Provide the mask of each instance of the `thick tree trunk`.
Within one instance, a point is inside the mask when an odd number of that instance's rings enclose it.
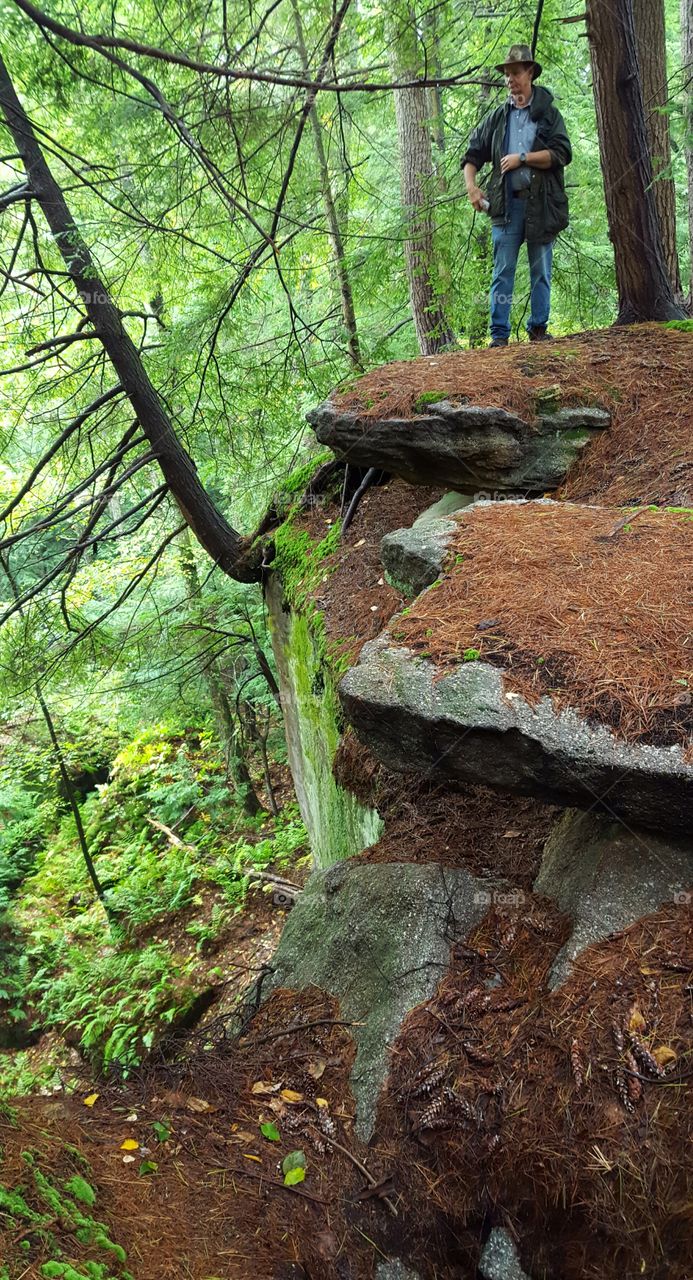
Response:
[[[321,192],[327,220],[329,238],[333,254],[335,271],[339,288],[343,320],[346,331],[349,356],[355,370],[363,371],[351,283],[347,265],[345,249],[335,202],[324,145],[322,127],[314,101],[310,109],[310,119],[319,171]],[[303,72],[308,77],[310,68],[299,8],[297,0],[292,0],[292,4],[298,49]]]
[[[687,173],[687,201],[690,265],[689,292],[689,305],[693,309],[693,0],[681,0],[681,22],[682,62],[684,77],[684,102],[685,154]]]
[[[652,168],[646,129],[643,96],[639,72],[632,0],[587,0],[587,30],[590,44],[601,161],[610,234],[614,249],[619,301],[618,323],[683,318],[683,313],[675,300],[665,260],[652,185]]]
[[[431,205],[435,184],[430,131],[429,98],[427,89],[394,90],[395,110],[399,149],[401,200],[406,223],[405,256],[411,306],[420,350],[423,355],[434,354],[452,345],[454,337],[447,322],[440,287],[441,276],[436,267],[433,215]],[[393,79],[411,80],[419,74],[416,38],[415,15],[407,3],[400,7],[391,25]]]
[[[647,133],[655,182],[654,191],[655,203],[659,219],[664,255],[674,294],[681,301],[682,290],[677,249],[676,226],[676,194],[673,178],[669,176],[659,177],[661,173],[668,171],[671,161],[670,125],[667,112],[668,94],[664,0],[633,0],[633,6],[639,63],[641,75]]]
[[[229,576],[241,581],[258,581],[261,575],[259,551],[251,555],[246,541],[230,526],[209,497],[199,479],[193,461],[178,439],[168,415],[150,380],[136,348],[126,331],[119,311],[98,274],[96,266],[71,214],[63,194],[44,157],[29,119],[18,98],[4,62],[0,56],[0,108],[24,165],[32,198],[39,204],[57,244],[72,282],[116,372],[172,494],[184,518],[202,546]]]

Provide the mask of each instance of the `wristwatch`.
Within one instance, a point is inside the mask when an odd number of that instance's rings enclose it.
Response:
[[[519,157],[520,161],[520,165],[522,166],[526,165],[526,159],[527,161],[526,153],[522,152]]]

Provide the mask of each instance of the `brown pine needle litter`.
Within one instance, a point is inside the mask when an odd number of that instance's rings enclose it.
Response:
[[[419,400],[439,391],[441,398],[459,399],[473,405],[501,407],[531,422],[536,415],[537,393],[556,388],[561,405],[598,405],[612,412],[612,427],[596,439],[572,471],[563,494],[572,500],[595,500],[613,505],[651,503],[693,506],[693,334],[652,324],[598,330],[540,344],[514,343],[503,349],[465,351],[392,363],[369,372],[352,386],[336,392],[332,400],[340,410],[358,412],[364,419],[398,417],[430,412]]]
[[[428,657],[442,669],[478,658],[504,668],[507,684],[533,702],[548,693],[557,707],[571,706],[588,719],[611,726],[617,736],[632,742],[691,747],[693,731],[693,511],[640,510],[628,524],[619,510],[537,502],[476,507],[458,517],[446,576],[391,623],[393,639]]]

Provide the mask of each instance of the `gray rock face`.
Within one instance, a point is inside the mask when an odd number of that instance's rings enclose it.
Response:
[[[407,1267],[398,1259],[391,1259],[387,1261],[378,1263],[375,1270],[375,1280],[419,1280],[419,1275]]]
[[[605,727],[589,725],[569,708],[558,714],[548,697],[531,707],[520,694],[504,690],[501,671],[483,662],[469,662],[444,673],[404,648],[388,647],[387,633],[364,647],[359,663],[348,672],[339,687],[344,713],[362,741],[390,768],[485,784],[500,791],[534,795],[560,805],[600,810],[629,823],[684,835],[693,827],[693,766],[685,761],[681,748],[630,745],[615,738]]]
[[[574,931],[556,958],[550,981],[552,988],[558,985],[570,974],[573,959],[586,947],[625,927],[669,901],[693,902],[693,836],[681,841],[666,840],[646,831],[638,831],[592,813],[579,813],[568,811],[559,821],[545,847],[540,871],[534,889],[554,899],[559,907],[574,917]]]
[[[307,415],[319,441],[332,449],[338,457],[357,465],[380,468],[414,483],[450,485],[462,493],[488,497],[493,492],[540,492],[557,487],[564,479],[568,470],[595,433],[609,426],[611,416],[605,410],[591,407],[566,409],[540,416],[532,424],[501,408],[473,406],[442,400],[428,406],[426,413],[406,418],[375,419],[352,412],[339,412],[329,399]]]
[[[479,1262],[479,1271],[485,1280],[529,1280],[527,1274],[522,1270],[516,1246],[507,1230],[503,1228],[494,1228],[490,1233]]]
[[[455,938],[464,937],[487,911],[488,885],[482,893],[478,881],[465,870],[444,869],[434,864],[357,864],[345,862],[312,875],[288,919],[273,964],[272,985],[299,989],[313,983],[339,998],[343,1018],[362,1024],[351,1029],[358,1047],[351,1081],[356,1101],[356,1131],[365,1141],[371,1136],[377,1100],[386,1075],[389,1049],[407,1012],[431,995],[448,965],[450,949]]]

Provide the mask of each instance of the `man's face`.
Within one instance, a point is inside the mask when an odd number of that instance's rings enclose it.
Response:
[[[532,93],[532,86],[533,68],[531,64],[522,63],[507,64],[505,76],[506,84],[517,106],[523,106],[529,99]]]

